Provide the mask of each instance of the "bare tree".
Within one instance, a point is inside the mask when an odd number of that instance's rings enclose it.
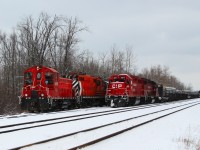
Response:
[[[0,37],[0,48],[2,61],[2,65],[1,72],[2,70],[1,79],[1,87],[4,87],[1,89],[2,95],[1,93],[0,98],[3,108],[5,109],[1,109],[2,111],[11,110],[16,111],[18,102],[17,101],[15,98],[15,95],[16,97],[18,90],[17,91],[17,86],[18,80],[17,82],[16,76],[18,73],[18,64],[19,60],[18,53],[18,49],[17,36],[15,32],[14,32],[8,36],[5,34],[1,34]]]
[[[173,75],[171,75],[169,68],[170,67],[164,66],[162,67],[159,65],[155,66],[153,66],[148,69],[149,68],[144,68],[141,73],[141,76],[152,80],[162,84],[165,86],[169,86],[174,87],[180,90],[182,90],[186,89],[186,87],[178,78]]]
[[[83,31],[85,31],[88,29],[85,27],[81,27],[80,25],[82,22],[76,18],[64,18],[63,21],[64,19],[65,26],[63,28],[64,33],[61,35],[61,39],[64,51],[64,55],[63,62],[62,67],[63,65],[63,71],[65,71],[67,69],[71,70],[73,68],[72,63],[73,63],[72,58],[74,57],[72,57],[75,52],[77,44],[80,42],[80,39],[78,38],[78,34]]]
[[[55,66],[58,71],[62,71],[64,72],[66,68],[73,68],[73,64],[76,57],[79,57],[79,55],[75,55],[76,50],[78,49],[77,45],[80,40],[77,34],[87,29],[80,26],[81,22],[77,19],[56,16],[52,17],[45,13],[41,13],[38,18],[35,19],[31,16],[27,17],[18,24],[17,27],[13,33],[8,35],[0,32],[0,60],[1,64],[0,67],[1,79],[0,86],[1,89],[0,94],[0,103],[3,107],[2,111],[10,111],[18,108],[18,100],[17,96],[20,94],[21,87],[23,83],[23,71],[28,67],[35,65],[40,65]],[[95,65],[91,66],[95,68]]]
[[[134,68],[135,70],[135,65],[134,65],[136,60],[136,56],[134,55],[133,48],[130,46],[126,46],[125,53],[125,72],[129,73],[133,73]]]
[[[29,66],[34,65],[43,65],[46,58],[45,56],[47,55],[49,49],[54,38],[53,37],[57,31],[56,29],[60,27],[59,22],[60,18],[56,16],[55,16],[52,18],[48,15],[45,13],[41,13],[37,21],[34,21],[33,17],[28,17],[18,25],[19,34],[20,38],[19,42],[21,47],[23,47],[25,51],[26,49],[27,55],[27,59]]]

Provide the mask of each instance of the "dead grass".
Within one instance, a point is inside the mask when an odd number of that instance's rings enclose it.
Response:
[[[182,143],[184,145],[184,149],[187,150],[200,150],[200,138],[199,140],[197,139],[184,138],[180,138],[179,140],[178,138],[178,142]]]
[[[184,150],[200,150],[200,132],[198,138],[197,136],[193,136],[198,133],[198,131],[197,129],[195,133],[193,130],[192,134],[190,129],[189,129],[187,134],[185,136],[181,137],[180,136],[177,140],[177,142],[181,144],[181,146],[183,149]]]

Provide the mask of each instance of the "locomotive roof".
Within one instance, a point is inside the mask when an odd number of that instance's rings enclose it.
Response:
[[[34,66],[32,67],[31,67],[25,70],[24,72],[25,72],[34,68],[38,69],[37,68],[37,67],[42,68],[44,68],[50,70],[52,72],[54,72],[58,73],[59,72],[54,69],[49,67],[41,66]]]
[[[114,74],[110,77],[108,78],[110,79],[116,76],[118,77],[121,76],[126,76],[130,79],[135,79],[133,78],[144,81],[145,83],[158,84],[156,82],[149,79],[144,78],[137,76],[129,74]]]
[[[91,75],[81,72],[69,72],[69,77],[71,75],[84,76],[85,77],[96,78],[103,79],[99,76],[95,76]]]

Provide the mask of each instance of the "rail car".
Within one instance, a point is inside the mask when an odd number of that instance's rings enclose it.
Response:
[[[162,94],[158,92],[161,92],[162,85],[158,89],[158,85],[155,82],[144,78],[140,78],[140,77],[127,74],[120,74],[118,75],[112,75],[108,80],[108,87],[106,93],[105,99],[106,103],[112,107],[124,106],[133,105],[144,103],[153,103],[160,100],[162,98],[158,96]]]
[[[162,93],[163,93],[162,97],[162,101],[164,102],[167,101],[171,101],[182,100],[186,99],[199,98],[200,96],[199,91],[182,90],[177,90],[176,88],[172,87],[164,87]]]
[[[72,88],[72,80],[70,79],[65,78],[61,78],[60,75],[55,69],[41,66],[34,66],[24,71],[24,83],[21,96],[20,97],[20,102],[21,108],[22,110],[35,111],[45,111],[51,109],[59,109],[66,108],[70,106],[74,103],[74,92]]]
[[[94,106],[101,106],[106,104],[112,107],[116,107],[133,105],[149,103],[159,102],[172,101],[190,98],[195,98],[200,97],[200,91],[193,92],[189,91],[178,90],[172,87],[163,87],[163,85],[147,79],[132,75],[128,74],[116,74],[109,77],[107,85],[102,78],[88,75],[83,73],[71,72],[68,76],[62,77],[60,75],[55,69],[49,67],[39,66],[34,66],[24,71],[24,83],[21,95],[19,98],[20,105],[22,110],[27,110],[32,112],[37,111],[45,111],[59,109],[57,110],[76,108]]]
[[[176,88],[172,87],[166,87],[161,84],[157,84],[156,82],[143,78],[140,77],[127,74],[119,74],[117,75],[112,75],[108,80],[108,87],[106,91],[105,101],[107,105],[112,107],[127,106],[141,104],[159,102],[173,101],[187,99],[192,98],[196,98],[200,97],[199,91],[194,92],[183,90],[177,90]]]
[[[38,111],[45,111],[59,109],[69,109],[79,107],[83,107],[95,105],[103,105],[105,102],[104,98],[105,96],[105,90],[106,86],[104,84],[103,80],[99,77],[95,77],[84,74],[71,73],[69,77],[61,77],[59,73],[55,69],[47,67],[41,66],[34,66],[24,71],[24,83],[21,95],[19,99],[22,110],[27,110],[31,112]]]
[[[76,102],[79,107],[96,106],[101,106],[105,104],[105,100],[106,84],[102,78],[88,75],[84,73],[75,73],[71,72],[67,77],[73,80],[73,88],[75,92]]]

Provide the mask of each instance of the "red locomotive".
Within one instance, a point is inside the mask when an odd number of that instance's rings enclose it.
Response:
[[[75,92],[76,101],[76,105],[77,104],[83,107],[88,106],[101,106],[105,104],[105,100],[106,84],[100,77],[96,77],[88,75],[81,73],[70,73],[67,77],[73,80],[73,88]]]
[[[124,106],[137,104],[146,103],[153,103],[156,101],[160,100],[161,98],[159,97],[161,90],[159,90],[158,85],[154,82],[150,80],[131,75],[125,74],[121,74],[117,75],[112,75],[109,79],[108,87],[106,93],[106,100],[105,98],[106,103],[112,107]]]
[[[98,105],[104,103],[105,89],[104,81],[100,78],[87,75],[73,74],[70,75],[70,78],[62,78],[58,72],[54,69],[42,66],[34,66],[24,71],[24,84],[20,98],[20,105],[23,110],[34,111],[44,111],[52,109],[65,109],[72,108],[78,106],[78,107],[90,105],[94,105],[96,101]]]
[[[105,102],[112,107],[125,106],[138,104],[149,103],[178,100],[185,99],[190,97],[195,98],[200,96],[199,91],[195,93],[189,92],[179,91],[174,88],[165,87],[150,80],[136,76],[125,74],[113,75],[109,78],[109,82],[106,91],[106,84],[100,77],[96,77],[88,75],[81,73],[71,73],[65,78],[60,76],[60,74],[54,69],[42,66],[34,66],[24,71],[24,84],[20,98],[20,105],[23,110],[34,111],[45,111],[53,109],[66,109],[78,107],[97,106],[101,106],[105,104]]]

